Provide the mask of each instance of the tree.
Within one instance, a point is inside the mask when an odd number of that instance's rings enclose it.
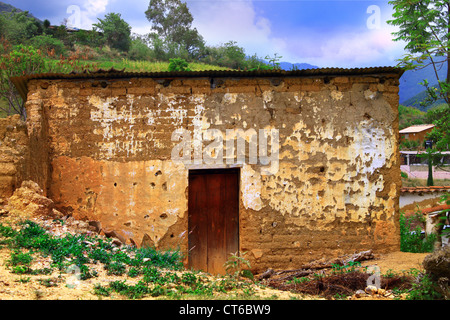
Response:
[[[201,54],[204,48],[204,40],[198,32],[196,28],[192,28],[193,17],[186,4],[178,0],[150,0],[148,9],[145,13],[147,18],[151,24],[154,36],[152,37],[159,46],[161,40],[164,44],[168,51],[173,53],[183,51],[188,54],[189,58],[194,59],[198,58]]]
[[[180,0],[150,0],[148,9],[145,13],[147,18],[152,24],[152,29],[156,31],[160,36],[169,41],[180,41],[183,37],[184,33],[191,28],[193,18],[186,4],[181,2]]]
[[[43,28],[40,22],[34,18],[30,17],[28,11],[21,12],[14,11],[10,12],[0,12],[1,21],[0,25],[1,27],[0,32],[0,36],[6,38],[9,42],[13,44],[17,44],[26,43],[30,39],[34,37],[43,33]]]
[[[393,20],[389,20],[388,23],[399,27],[399,31],[392,33],[396,36],[395,41],[406,41],[405,49],[409,52],[400,60],[400,65],[406,69],[418,69],[430,66],[433,68],[437,83],[436,87],[430,87],[427,78],[422,83],[426,88],[428,95],[424,103],[430,104],[439,99],[444,99],[446,107],[443,110],[442,117],[436,121],[435,136],[441,137],[441,141],[437,142],[438,146],[446,146],[450,145],[450,137],[449,133],[450,127],[449,121],[450,117],[450,0],[397,0],[388,2],[394,6]],[[446,79],[440,79],[438,72],[446,63]]]
[[[410,69],[422,68],[431,65],[435,71],[435,75],[439,85],[439,94],[449,105],[450,89],[449,91],[450,71],[450,30],[450,0],[396,0],[388,2],[394,6],[393,20],[389,20],[388,23],[399,27],[400,31],[392,33],[398,38],[393,39],[396,41],[404,40],[406,43],[405,49],[410,53],[404,56],[400,61],[403,67]],[[447,61],[447,74],[446,79],[440,79],[437,70],[443,67]]]
[[[131,39],[131,28],[129,24],[121,18],[121,15],[116,13],[110,13],[105,16],[105,19],[98,18],[99,22],[94,25],[95,30],[103,33],[103,36],[106,42],[110,47],[123,51],[127,51],[130,49],[132,40]]]

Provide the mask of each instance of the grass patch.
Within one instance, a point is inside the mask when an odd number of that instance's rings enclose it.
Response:
[[[100,297],[105,297],[115,293],[130,299],[140,299],[146,296],[157,297],[163,296],[170,299],[178,299],[188,297],[196,299],[213,299],[218,295],[234,295],[238,298],[249,297],[254,293],[254,281],[241,281],[234,276],[227,276],[223,278],[211,277],[203,273],[185,270],[182,262],[183,256],[178,250],[159,251],[154,248],[139,248],[128,246],[117,247],[109,239],[97,236],[88,236],[80,234],[66,234],[61,237],[55,237],[35,222],[28,220],[17,224],[17,230],[9,226],[0,225],[0,240],[11,249],[11,258],[8,263],[11,273],[23,275],[49,275],[55,270],[68,274],[75,270],[79,273],[79,281],[97,277],[97,271],[93,268],[101,264],[108,275],[127,277],[123,280],[112,281],[107,287],[96,283],[92,292]],[[32,263],[36,254],[51,258],[50,268],[38,269],[32,269]],[[59,283],[53,278],[42,278],[37,280],[41,285],[49,287],[55,286]]]
[[[74,235],[68,234],[61,238],[53,236],[35,222],[27,220],[18,224],[19,230],[17,231],[8,226],[0,225],[0,240],[12,250],[11,257],[8,264],[14,273],[25,274],[49,274],[53,268],[63,271],[74,265],[79,268],[82,281],[97,276],[96,271],[89,268],[90,264],[102,263],[108,274],[115,275],[124,275],[131,266],[138,274],[140,268],[154,266],[177,270],[182,269],[182,255],[177,251],[169,251],[161,252],[151,248],[138,248],[126,246],[120,249],[112,243],[112,240],[99,237],[90,237],[79,234]],[[43,270],[34,270],[30,268],[33,253],[51,257],[52,261],[51,269]]]

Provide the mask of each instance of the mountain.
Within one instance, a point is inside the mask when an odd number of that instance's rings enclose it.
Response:
[[[416,108],[422,111],[426,111],[432,108],[442,104],[446,101],[443,99],[438,100],[431,105],[430,105],[426,107],[420,105],[420,102],[426,98],[427,96],[427,92],[428,91],[424,90],[414,96],[402,102],[401,104],[405,106],[412,107]],[[437,85],[432,86],[437,88]]]
[[[8,4],[1,2],[0,3],[0,13],[7,12],[11,12],[15,10],[15,11],[20,12],[24,12],[24,10],[19,9],[9,4]],[[33,14],[28,13],[27,17],[33,18],[40,22],[43,22],[32,15]]]
[[[293,69],[294,68],[295,70],[310,69],[317,69],[320,67],[305,63],[297,63],[293,64],[289,62],[280,62],[280,68],[284,70],[289,71]]]
[[[415,100],[409,101],[417,95],[423,92],[425,88],[422,85],[418,84],[426,78],[431,86],[436,85],[437,81],[433,67],[430,65],[423,69],[417,70],[409,70],[404,73],[400,80],[400,93],[399,91],[400,99],[400,104],[404,104],[408,101],[409,105],[415,102]],[[442,67],[438,72],[439,76],[442,80],[446,78],[447,62]]]

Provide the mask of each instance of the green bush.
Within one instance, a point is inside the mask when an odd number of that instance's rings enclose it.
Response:
[[[153,52],[143,41],[139,39],[136,39],[131,42],[131,47],[128,53],[128,57],[132,60],[136,61],[145,60],[150,60],[152,57]]]
[[[41,50],[45,52],[54,51],[55,54],[59,56],[59,55],[64,54],[66,50],[64,44],[61,40],[57,39],[50,35],[38,35],[40,36],[33,37],[30,41],[32,46]]]
[[[169,67],[169,71],[190,71],[188,63],[183,59],[175,58],[174,59],[170,59]]]
[[[426,233],[422,234],[422,228],[419,226],[413,228],[412,225],[414,221],[424,224],[423,218],[420,213],[409,217],[405,216],[404,212],[401,212],[400,215],[400,250],[403,252],[409,252],[418,253],[433,252],[434,244],[437,240],[437,236],[433,233],[429,235],[425,234]]]

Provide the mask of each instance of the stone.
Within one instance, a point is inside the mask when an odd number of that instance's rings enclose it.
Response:
[[[450,246],[447,245],[435,251],[424,258],[422,264],[427,273],[430,274],[437,279],[442,278],[450,278]]]
[[[365,288],[365,292],[368,294],[373,295],[377,294],[378,290],[378,288],[376,286],[370,285]]]
[[[100,232],[102,229],[102,225],[100,221],[90,221],[88,222],[89,228],[90,230],[95,232],[100,233]]]
[[[16,189],[13,194],[9,199],[6,208],[12,215],[16,215],[24,217],[44,217],[53,218],[63,216],[60,212],[55,209],[54,202],[50,199],[44,196],[42,190],[37,183],[30,181],[24,181],[20,188]]]
[[[150,248],[155,246],[154,242],[147,233],[145,233],[142,240],[141,245],[141,247],[146,248]]]
[[[126,243],[126,239],[116,231],[115,230],[107,229],[102,229],[102,230],[105,235],[106,236],[110,238],[114,238],[121,242],[121,244],[125,244]],[[114,243],[114,240],[113,241]]]
[[[354,296],[357,298],[359,298],[363,297],[367,295],[365,291],[363,290],[358,290],[356,291]]]
[[[379,288],[377,292],[378,295],[380,295],[384,296],[386,294],[386,290],[384,289]]]

